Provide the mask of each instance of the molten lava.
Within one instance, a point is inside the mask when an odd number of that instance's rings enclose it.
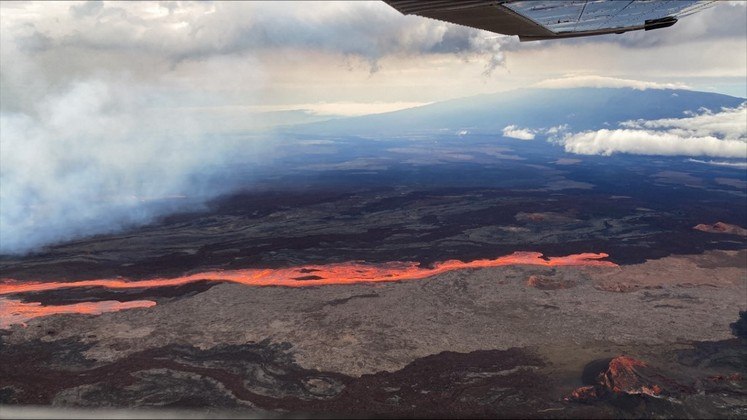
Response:
[[[225,281],[251,286],[267,286],[300,287],[386,282],[421,279],[450,271],[474,268],[482,268],[512,265],[559,266],[588,266],[617,267],[614,263],[601,260],[609,256],[603,253],[584,253],[560,257],[543,258],[542,253],[530,252],[517,252],[510,255],[492,259],[485,259],[468,262],[449,260],[436,264],[431,268],[420,267],[416,262],[395,262],[380,264],[367,264],[359,262],[353,262],[323,265],[313,265],[291,268],[226,270],[210,271],[171,278],[156,278],[134,281],[119,278],[111,279],[99,279],[70,282],[21,282],[11,279],[0,279],[0,295],[6,295],[62,289],[96,287],[111,289],[133,289],[177,286],[200,281]],[[128,309],[130,307],[116,306],[110,302],[103,306],[95,306],[106,302],[90,303],[91,307],[81,304],[50,307],[43,307],[36,304],[21,304],[15,301],[5,301],[17,303],[0,305],[0,323],[6,324],[13,310],[27,314],[38,313],[35,317],[58,313],[94,313],[92,308],[117,308],[112,310]],[[144,307],[144,302],[151,306],[155,304],[151,301],[139,301],[134,307]],[[52,313],[44,313],[47,309]]]
[[[431,268],[424,268],[413,262],[395,262],[376,265],[354,262],[323,265],[312,265],[294,268],[226,270],[210,271],[173,278],[156,278],[138,281],[130,281],[122,279],[100,279],[71,282],[20,282],[10,279],[0,279],[0,295],[45,291],[67,288],[100,287],[111,289],[129,289],[177,286],[199,281],[226,281],[252,286],[269,286],[300,287],[385,282],[420,279],[455,270],[513,265],[562,266],[592,266],[617,267],[614,263],[602,260],[607,254],[584,253],[567,256],[544,259],[541,253],[527,252],[517,252],[510,255],[493,259],[486,259],[469,262],[450,260],[436,264]]]
[[[155,306],[156,302],[145,300],[139,300],[127,302],[111,301],[87,302],[65,305],[60,305],[42,306],[39,302],[26,303],[16,300],[0,298],[0,329],[8,328],[10,325],[17,324],[23,325],[27,321],[34,318],[58,314],[86,314],[99,315],[106,312],[114,312],[127,309],[140,308],[145,308]]]

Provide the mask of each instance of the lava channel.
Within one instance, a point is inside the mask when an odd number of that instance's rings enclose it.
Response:
[[[21,325],[25,326],[25,322],[31,319],[46,316],[60,314],[84,314],[99,315],[106,312],[114,312],[127,309],[155,307],[156,302],[147,300],[139,300],[126,302],[112,301],[86,302],[64,305],[52,305],[44,306],[37,302],[25,303],[17,300],[13,300],[5,298],[0,298],[0,329],[6,329],[15,324]]]
[[[543,258],[542,253],[532,252],[516,252],[512,254],[494,259],[484,259],[467,262],[456,260],[449,260],[435,264],[430,268],[422,267],[416,262],[394,262],[379,264],[368,264],[360,262],[353,262],[274,269],[250,269],[209,271],[172,278],[154,278],[136,281],[121,278],[88,280],[69,282],[22,282],[11,279],[0,279],[0,296],[63,289],[97,287],[112,289],[133,289],[178,286],[199,281],[214,281],[229,282],[258,287],[270,286],[291,287],[303,287],[416,280],[451,271],[474,268],[483,268],[514,265],[528,265],[552,267],[557,266],[580,266],[617,267],[615,263],[603,260],[609,254],[601,253],[584,253],[558,257]],[[75,305],[53,306],[44,307],[36,303],[33,310],[16,303],[12,305],[0,305],[0,323],[4,324],[13,316],[8,308],[25,308],[17,311],[30,315],[34,310],[41,316],[47,315],[43,308],[56,308],[63,313],[75,313]],[[111,306],[112,310],[129,309],[124,307]],[[80,313],[88,313],[84,303]]]

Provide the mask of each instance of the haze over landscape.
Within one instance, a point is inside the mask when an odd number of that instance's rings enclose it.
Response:
[[[574,39],[519,43],[516,38],[401,13],[382,2],[40,3],[4,2],[0,9],[0,409],[34,406],[221,410],[226,415],[330,415],[433,417],[744,417],[747,413],[747,78],[747,2],[719,2],[665,29]]]

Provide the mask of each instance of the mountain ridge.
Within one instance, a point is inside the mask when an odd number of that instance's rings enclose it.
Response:
[[[465,130],[484,134],[495,133],[510,125],[532,128],[546,128],[566,124],[573,130],[586,130],[616,127],[619,122],[636,119],[682,118],[685,111],[697,112],[702,107],[714,112],[722,108],[734,108],[744,103],[747,99],[717,93],[678,89],[661,89],[603,88],[584,87],[559,89],[537,88],[521,88],[510,91],[452,99],[412,108],[384,113],[322,121],[282,127],[282,131],[305,134],[350,135],[374,136],[379,135],[398,135],[421,133],[454,133]]]

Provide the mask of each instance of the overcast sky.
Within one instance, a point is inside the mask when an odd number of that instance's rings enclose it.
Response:
[[[145,223],[171,211],[184,197],[198,202],[238,187],[224,180],[217,184],[208,176],[238,165],[248,168],[271,161],[279,139],[270,132],[248,137],[245,132],[309,118],[381,112],[454,98],[526,87],[612,86],[642,89],[668,87],[714,91],[745,97],[747,68],[747,2],[727,2],[684,19],[669,29],[571,40],[519,43],[517,39],[400,13],[381,2],[303,2],[149,3],[0,2],[0,252],[25,252],[53,242]],[[651,153],[709,157],[744,157],[746,107],[712,114],[693,114],[682,119],[641,122],[594,132],[564,132],[564,149],[577,154]],[[503,135],[529,141],[550,131],[509,125]],[[240,178],[241,188],[252,180]]]
[[[149,102],[160,107],[199,111],[198,115],[232,125],[236,116],[254,110],[308,109],[319,114],[356,114],[376,112],[453,98],[530,86],[548,79],[568,78],[588,81],[590,76],[645,81],[746,96],[747,52],[747,2],[726,2],[681,20],[673,28],[571,40],[519,43],[517,39],[414,16],[404,16],[382,2],[261,2],[191,3],[141,2],[39,3],[7,2],[1,3],[2,111],[30,111],[41,98],[61,93],[77,82],[94,79],[110,83],[136,85],[150,92]]]

